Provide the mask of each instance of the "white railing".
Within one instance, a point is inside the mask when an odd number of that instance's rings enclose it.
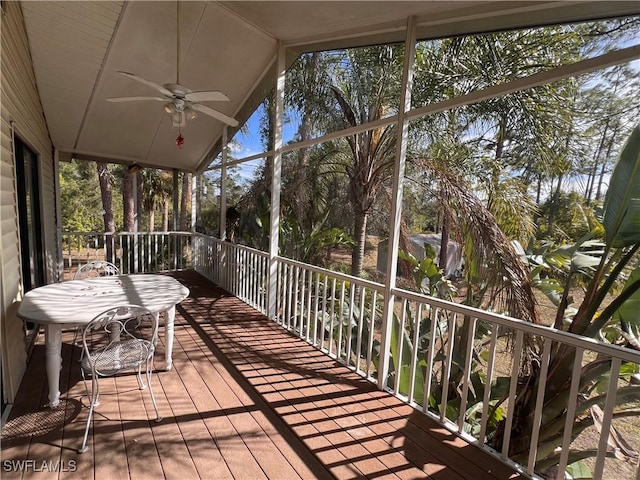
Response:
[[[576,427],[584,423],[593,403],[603,404],[601,433],[586,430],[578,439],[580,450],[591,449],[596,452],[587,463],[596,478],[621,477],[610,470],[609,432],[626,419],[615,408],[626,400],[638,403],[640,387],[631,386],[620,379],[620,372],[640,362],[640,354],[636,351],[458,304],[399,289],[393,289],[394,304],[390,347],[386,352],[380,349],[384,295],[383,285],[283,258],[278,256],[275,322],[375,383],[384,361],[389,361],[388,390],[472,443],[482,447],[531,476],[547,463],[554,478],[564,478],[565,467],[574,461],[571,450],[576,444]],[[266,253],[199,235],[194,242],[195,268],[213,281],[264,313],[267,309],[268,257]],[[537,380],[537,387],[528,391],[530,398],[526,421],[515,417],[517,403],[525,400],[520,382],[526,377],[522,361],[526,352],[538,352],[531,381]],[[559,396],[547,389],[557,385],[558,372],[548,372],[549,359],[561,351],[570,352],[566,380],[560,387],[566,394]],[[640,478],[637,458],[629,458],[628,478]],[[558,422],[550,427],[544,420],[552,408],[561,412]],[[636,432],[630,443],[639,449],[640,439],[637,429],[621,428],[625,432]],[[585,378],[591,378],[593,390],[585,396]],[[558,447],[552,455],[547,450],[551,444]],[[545,400],[565,403],[545,406]],[[602,381],[596,385],[594,371]],[[518,430],[524,423],[527,431]]]
[[[614,412],[617,405],[640,399],[640,387],[625,385],[620,379],[621,366],[640,364],[640,354],[636,351],[481,310],[398,289],[393,291],[396,301],[393,327],[405,335],[395,335],[390,355],[401,360],[400,375],[393,369],[388,387],[398,396],[479,446],[486,448],[488,443],[502,447],[494,453],[506,461],[516,460],[530,476],[542,465],[555,466],[556,478],[563,478],[576,432],[575,427],[591,413],[589,408],[597,398],[604,407],[601,432],[592,431],[580,439],[582,449],[592,449],[598,453],[589,463],[595,478],[612,478],[613,473],[605,471],[611,426],[624,426],[624,417],[614,420]],[[523,391],[518,381],[524,379],[521,360],[534,344],[540,353],[535,374],[538,386],[527,391],[530,395],[526,432],[516,428],[515,407],[518,393]],[[549,372],[551,354],[559,355],[563,348],[568,359],[566,381],[558,385],[558,372]],[[638,458],[629,458],[629,479],[639,476]],[[557,424],[543,423],[543,417],[551,414],[551,409],[559,413]],[[529,439],[514,458],[510,458],[510,450],[524,438]],[[588,398],[585,394],[585,380],[590,374],[593,390]],[[504,428],[495,431],[495,423],[498,417],[504,418]],[[543,450],[554,444],[559,447],[555,456]],[[640,431],[631,442],[638,447]],[[597,386],[595,373],[598,369],[601,383]],[[477,357],[481,352],[486,353],[486,358]],[[550,390],[559,386],[560,392]]]
[[[379,351],[375,347],[378,343],[374,333],[381,331],[381,315],[384,298],[383,285],[283,258],[279,258],[279,270],[277,292],[277,312],[275,321],[298,336],[342,363],[349,366],[370,380],[375,381],[374,373],[378,370],[380,358]]]
[[[116,232],[110,233],[88,232],[63,232],[61,236],[64,270],[63,275],[64,279],[72,278],[79,266],[93,260],[101,260],[108,261],[116,265],[122,273],[137,273],[179,270],[193,268],[191,241],[193,235],[188,232]]]
[[[384,286],[380,284],[279,257],[275,291],[275,322],[375,383],[385,361],[389,364],[386,389],[451,430],[532,476],[546,463],[556,471],[555,478],[563,478],[567,465],[572,463],[571,449],[579,442],[579,450],[592,449],[595,454],[587,463],[596,478],[640,478],[639,460],[631,455],[625,472],[611,470],[610,431],[618,426],[625,435],[636,434],[630,440],[631,448],[640,449],[640,435],[637,429],[625,427],[625,417],[617,407],[624,403],[638,408],[640,388],[621,381],[621,373],[640,363],[640,354],[635,351],[458,304],[399,289],[392,290],[394,301],[390,347],[385,351],[380,344],[383,322]],[[71,276],[79,264],[95,259],[104,259],[116,264],[123,273],[146,272],[192,268],[261,312],[267,314],[269,268],[268,255],[263,252],[203,235],[181,232],[153,233],[76,233],[62,234],[66,274]],[[521,382],[526,376],[522,370],[523,354],[536,351],[538,355],[533,379],[538,385],[528,391],[528,419],[517,418],[516,406],[524,397]],[[557,386],[558,373],[549,371],[549,359],[562,351],[569,360],[561,395],[549,390]],[[576,438],[576,428],[583,424],[596,400],[603,408],[599,422],[602,426],[599,434],[591,427]],[[547,419],[552,408],[562,413],[550,429]],[[585,378],[590,378],[594,388],[585,395]],[[550,456],[549,445],[557,445],[557,451]]]
[[[215,238],[199,234],[194,234],[195,269],[204,276],[265,315],[267,311],[267,295],[268,257],[266,253],[248,247],[221,241]]]

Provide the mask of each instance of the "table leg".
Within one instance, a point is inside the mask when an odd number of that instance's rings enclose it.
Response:
[[[62,362],[61,352],[62,346],[62,324],[47,324],[45,328],[45,347],[46,369],[49,391],[49,407],[54,408],[58,406],[60,399],[59,383],[60,377],[60,373]]]
[[[173,350],[174,330],[175,310],[175,306],[174,306],[165,312],[165,371],[171,370],[172,366],[172,354]]]

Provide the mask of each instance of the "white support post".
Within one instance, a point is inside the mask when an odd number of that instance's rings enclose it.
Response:
[[[173,206],[172,204],[173,212],[173,216],[172,229],[174,232],[178,230],[179,210],[178,186],[179,180],[178,175],[179,177],[179,172],[177,169],[173,169],[172,174],[173,172],[173,183],[172,198]]]
[[[135,171],[131,173],[132,177],[133,188],[134,220],[134,231],[136,234],[139,230],[139,219],[138,215],[139,209],[138,201],[139,203],[138,186],[138,173],[139,172]]]
[[[218,263],[223,284],[226,286],[232,272],[228,271],[227,256],[227,251],[222,244],[226,239],[226,181],[227,145],[228,140],[227,135],[227,128],[225,125],[222,130],[222,154],[220,176],[219,199],[219,237],[221,241],[218,245],[216,254],[218,257]]]
[[[138,172],[134,171],[132,174],[133,189],[134,211],[134,248],[133,273],[138,273],[139,269],[139,234],[138,236],[139,228],[139,220],[138,216],[139,208],[138,204],[139,200],[138,191]]]
[[[55,216],[56,220],[57,246],[57,271],[55,281],[58,282],[64,280],[64,260],[62,246],[62,226],[60,190],[60,177],[59,153],[58,149],[54,149],[54,179],[55,201]]]
[[[192,175],[191,192],[191,232],[194,233],[196,232],[197,207],[197,200],[198,196],[197,194],[198,190],[198,186],[200,179],[201,175],[195,173]]]
[[[401,220],[401,209],[409,123],[405,117],[411,106],[411,96],[415,58],[415,49],[416,37],[414,16],[407,19],[407,29],[405,43],[405,52],[400,106],[397,122],[397,137],[396,156],[394,164],[392,203],[389,230],[390,234],[388,243],[387,262],[387,270],[385,284],[384,307],[380,354],[381,373],[378,378],[378,388],[383,389],[386,385],[389,372],[389,358],[394,299],[393,291],[396,284],[397,260]]]
[[[276,301],[277,297],[279,240],[280,206],[281,170],[282,152],[281,154],[284,107],[284,96],[286,65],[285,60],[285,48],[279,43],[278,50],[276,72],[275,112],[274,125],[274,139],[272,165],[271,205],[270,220],[269,255],[268,300],[267,310],[268,318],[276,320]]]
[[[220,224],[219,236],[221,241],[226,241],[226,213],[227,209],[226,200],[226,189],[227,173],[226,169],[227,157],[227,127],[224,125],[222,132],[222,155],[220,175],[220,192],[219,197],[220,201],[219,208],[219,226]]]

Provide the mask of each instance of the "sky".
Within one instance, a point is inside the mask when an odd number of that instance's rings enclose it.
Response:
[[[247,157],[263,152],[264,149],[260,135],[260,123],[261,119],[264,114],[264,109],[261,104],[245,124],[246,134],[241,130],[234,136],[233,141],[230,145],[231,151],[229,155],[235,159]],[[264,159],[257,159],[251,161],[242,163],[234,167],[234,173],[239,176],[241,183],[251,180],[254,176],[256,170],[264,163]],[[298,128],[295,118],[285,122],[283,130],[283,142],[286,143],[292,141]]]

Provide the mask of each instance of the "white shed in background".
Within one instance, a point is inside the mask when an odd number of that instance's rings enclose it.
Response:
[[[421,233],[410,235],[410,242],[411,254],[417,259],[421,261],[425,258],[425,244],[429,244],[436,251],[436,263],[439,263],[439,255],[441,243],[441,234],[427,234]],[[446,277],[452,278],[458,275],[462,271],[463,265],[463,258],[461,245],[454,241],[449,240],[447,250],[447,263],[445,267],[440,266],[444,271]],[[383,273],[387,271],[387,262],[388,240],[381,240],[378,246],[377,263],[377,270]]]

